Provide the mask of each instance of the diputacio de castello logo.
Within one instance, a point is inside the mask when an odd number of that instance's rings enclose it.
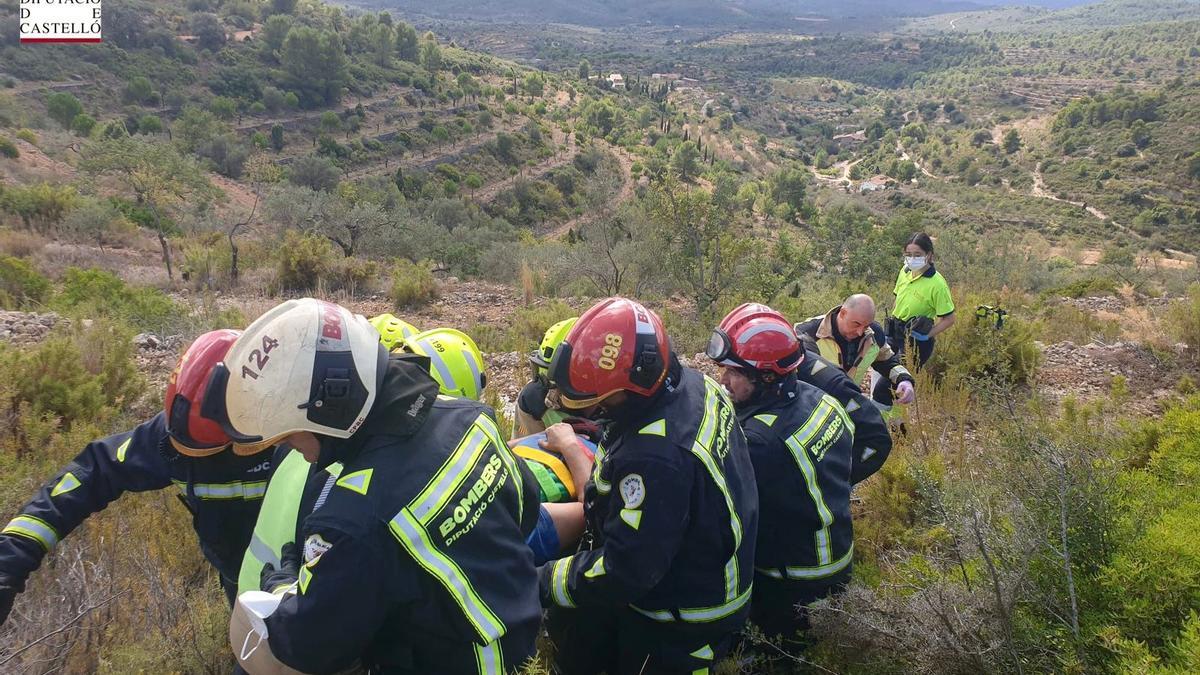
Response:
[[[102,0],[19,0],[20,43],[100,43],[102,38]]]

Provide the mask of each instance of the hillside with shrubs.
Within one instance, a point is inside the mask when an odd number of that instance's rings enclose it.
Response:
[[[0,511],[6,519],[89,441],[129,427],[159,411],[169,370],[192,337],[216,327],[241,327],[284,299],[314,295],[368,316],[390,311],[425,329],[448,324],[471,334],[487,357],[489,402],[506,428],[543,330],[610,294],[637,297],[661,314],[680,357],[710,370],[702,351],[720,317],[744,301],[766,302],[797,323],[863,291],[888,313],[904,244],[915,231],[934,236],[937,268],[949,281],[959,317],[917,379],[917,396],[885,468],[854,492],[855,578],[847,593],[813,610],[813,642],[803,654],[783,651],[782,673],[1191,673],[1200,665],[1200,275],[1200,17],[1188,2],[1153,11],[1132,0],[1109,0],[1091,11],[1003,10],[891,22],[885,32],[779,32],[634,26],[601,34],[587,27],[474,24],[308,0],[108,0],[102,45],[19,45],[12,30],[0,38]],[[87,521],[49,556],[0,632],[0,672],[229,672],[228,609],[214,574],[193,544],[188,513],[169,490],[127,496]],[[1022,31],[976,31],[976,22],[1020,15]],[[735,654],[717,672],[761,672]]]

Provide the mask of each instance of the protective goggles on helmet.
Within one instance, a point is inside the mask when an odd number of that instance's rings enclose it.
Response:
[[[719,365],[738,367],[753,370],[761,370],[762,366],[757,362],[746,360],[736,354],[733,341],[724,330],[718,328],[713,331],[705,350],[706,355]],[[797,349],[794,353],[775,362],[776,366],[783,369],[789,369],[803,358],[803,349]]]
[[[230,439],[226,438],[217,443],[201,441],[194,438],[188,433],[189,427],[189,419],[192,406],[192,402],[185,396],[177,394],[171,402],[166,421],[170,444],[178,451],[185,456],[196,457],[207,457],[218,453],[230,446]]]
[[[735,366],[752,370],[756,370],[757,366],[741,358],[735,353],[732,340],[722,329],[718,328],[712,332],[704,353],[711,359],[720,365]]]

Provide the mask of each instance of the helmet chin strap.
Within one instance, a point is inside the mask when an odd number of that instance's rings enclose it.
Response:
[[[780,397],[788,382],[794,380],[794,372],[783,376],[772,373],[766,373],[757,370],[749,372],[749,377],[754,387],[747,403],[757,403],[768,397]]]

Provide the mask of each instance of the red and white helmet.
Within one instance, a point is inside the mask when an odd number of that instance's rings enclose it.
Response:
[[[769,372],[778,375],[786,375],[796,369],[803,360],[803,348],[790,323],[778,312],[765,305],[754,303],[745,303],[730,312],[714,331],[706,349],[706,355],[719,365]]]
[[[230,445],[231,439],[218,422],[202,416],[201,412],[207,383],[213,368],[219,365],[242,332],[235,330],[216,330],[201,335],[187,348],[170,377],[164,400],[164,410],[170,442],[176,450],[185,455],[196,457],[202,457],[216,454]]]
[[[652,396],[660,389],[667,376],[670,350],[669,341],[660,317],[637,302],[619,296],[600,301],[581,316],[555,351],[549,370],[551,379],[558,388],[563,405],[568,408],[579,409],[590,407],[621,391],[644,396]]]
[[[366,420],[385,372],[388,355],[378,332],[365,318],[335,304],[309,298],[287,301],[261,316],[245,330],[210,377],[205,401],[204,416],[217,420],[236,443],[261,445],[274,443],[291,434],[304,431],[339,438],[349,438]]]

